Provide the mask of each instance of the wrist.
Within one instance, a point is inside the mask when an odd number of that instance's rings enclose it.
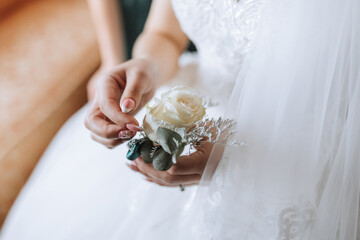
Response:
[[[120,60],[116,60],[113,59],[109,60],[102,60],[100,67],[100,69],[105,71],[110,69],[124,62],[125,61]]]
[[[152,80],[153,84],[153,85],[156,89],[160,84],[159,78],[160,72],[159,74],[160,69],[156,61],[151,56],[147,55],[140,55],[142,56],[137,56],[132,59],[140,61],[146,66],[146,70],[150,79]]]

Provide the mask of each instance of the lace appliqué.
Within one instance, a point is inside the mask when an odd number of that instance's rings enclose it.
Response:
[[[252,47],[255,33],[258,28],[261,17],[262,11],[268,0],[172,0],[174,10],[184,31],[195,44],[199,53],[201,63],[205,63],[220,68],[224,68],[235,76],[241,66],[244,57]]]
[[[279,231],[278,240],[297,240],[301,239],[307,231],[305,230],[309,229],[315,218],[315,213],[314,209],[309,208],[305,209],[299,209],[296,207],[289,207],[291,208],[286,208],[281,211],[279,217]]]

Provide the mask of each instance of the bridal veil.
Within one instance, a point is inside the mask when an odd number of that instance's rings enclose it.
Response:
[[[242,144],[235,146],[215,146],[206,169],[193,204],[185,214],[180,236],[189,234],[197,239],[216,240],[236,239],[263,240],[270,239],[295,240],[351,240],[360,239],[358,231],[360,167],[360,0],[270,0],[266,5],[257,31],[254,44],[240,71],[228,106],[227,117],[237,120],[237,132],[233,137]]]

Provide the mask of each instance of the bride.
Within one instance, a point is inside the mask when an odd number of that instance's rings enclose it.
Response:
[[[158,0],[153,3],[145,29],[137,41],[132,60],[119,65],[101,76],[94,101],[71,118],[55,138],[14,205],[0,235],[0,239],[214,239],[344,240],[359,239],[358,226],[360,179],[360,3],[356,0],[191,0]],[[211,145],[206,144],[191,155],[181,157],[176,165],[166,172],[158,172],[139,158],[129,166],[137,175],[124,166],[125,146],[121,144],[135,136],[143,112],[141,108],[151,99],[158,88],[177,73],[174,82],[194,87],[222,104],[212,113],[235,119],[238,124],[235,138],[243,142],[238,146]],[[188,37],[197,45],[198,56],[181,57],[178,71],[179,58],[188,41]],[[82,124],[84,118],[93,140],[113,149],[109,150],[91,140]],[[179,184],[186,191],[179,191]]]

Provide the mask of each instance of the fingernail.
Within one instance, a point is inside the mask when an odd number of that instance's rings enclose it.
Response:
[[[134,131],[124,130],[126,131],[120,131],[118,135],[119,138],[122,139],[128,139],[133,137],[134,135],[135,137],[136,132]]]
[[[143,131],[144,129],[136,125],[132,124],[126,124],[126,126],[129,130],[136,131]]]
[[[123,113],[128,113],[134,109],[135,105],[135,101],[133,99],[129,98],[125,99],[121,104],[121,109]]]

